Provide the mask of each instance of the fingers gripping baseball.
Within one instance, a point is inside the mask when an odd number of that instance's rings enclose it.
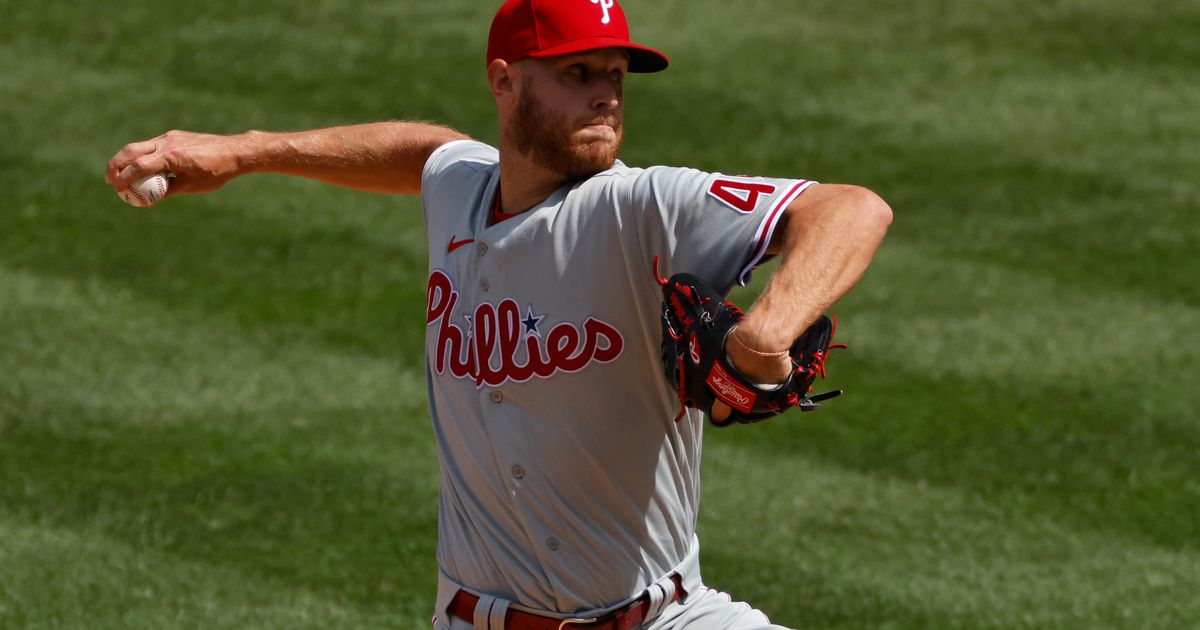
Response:
[[[156,146],[153,140],[141,142],[136,142],[128,144],[115,154],[108,163],[106,169],[106,182],[116,188],[120,173],[136,159],[154,152]],[[128,180],[133,182],[133,177]],[[128,181],[123,183],[128,185]]]
[[[168,194],[212,192],[239,174],[238,141],[236,137],[178,131],[171,131],[152,139],[128,144],[111,158],[106,169],[106,180],[118,193],[128,189],[130,185],[156,173],[171,173],[173,177]]]

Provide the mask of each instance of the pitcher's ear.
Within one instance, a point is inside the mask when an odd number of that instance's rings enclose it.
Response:
[[[494,96],[499,99],[506,97],[515,91],[515,79],[513,66],[507,62],[501,59],[495,59],[488,65],[487,72],[488,80],[490,88]]]

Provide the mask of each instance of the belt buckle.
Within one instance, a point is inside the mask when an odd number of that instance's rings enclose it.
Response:
[[[562,621],[558,627],[558,630],[562,630],[566,627],[570,625],[594,623],[600,618],[592,618],[588,619],[580,618],[573,618],[571,619],[567,619]]]

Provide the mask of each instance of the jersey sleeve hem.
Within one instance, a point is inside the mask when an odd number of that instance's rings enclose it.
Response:
[[[457,146],[465,143],[472,144],[477,144],[477,141],[470,139],[461,139],[448,142],[435,149],[430,155],[423,166],[422,177],[423,182],[432,174],[436,167],[445,156],[445,154]]]
[[[790,204],[794,200],[809,187],[818,183],[811,180],[800,180],[790,187],[777,201],[769,212],[765,214],[755,234],[754,242],[746,261],[738,275],[737,281],[740,286],[746,286],[750,280],[751,272],[762,263],[779,221]]]

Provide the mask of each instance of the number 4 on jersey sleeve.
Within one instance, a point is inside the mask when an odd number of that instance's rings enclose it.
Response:
[[[708,194],[730,208],[742,214],[750,214],[757,208],[760,197],[764,195],[769,196],[776,192],[777,187],[760,179],[745,177],[736,178],[730,177],[719,177],[714,179],[708,190]]]

